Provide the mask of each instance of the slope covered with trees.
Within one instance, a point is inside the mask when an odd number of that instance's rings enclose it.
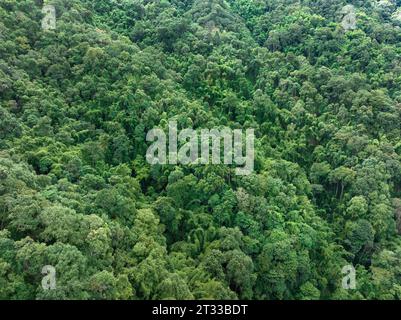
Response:
[[[0,299],[401,299],[401,1],[283,0],[46,0],[57,8],[57,29],[44,31],[41,27],[43,0],[0,0]],[[176,120],[180,128],[209,128],[225,126],[235,129],[255,128],[256,140],[255,173],[244,177],[237,176],[230,166],[150,166],[146,161],[146,132],[156,127],[167,128],[169,120]],[[341,9],[349,3],[356,8],[357,28],[346,31],[341,25]],[[42,290],[42,266],[51,265],[57,269],[57,289]],[[354,265],[357,272],[357,289],[342,289],[343,266]]]

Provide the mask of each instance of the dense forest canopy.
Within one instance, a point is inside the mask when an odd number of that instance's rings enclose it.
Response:
[[[401,299],[401,0],[387,0],[48,0],[0,0],[0,299]],[[230,165],[151,165],[146,162],[147,132],[155,127],[166,128],[170,120],[176,120],[179,127],[199,129],[225,126],[235,129],[255,128],[255,172],[249,176],[237,176]],[[50,264],[57,272],[57,287],[53,290],[43,290],[41,269]],[[44,30],[41,25],[45,3],[56,7],[57,29]],[[342,288],[343,267],[355,266],[357,285],[353,291]],[[342,22],[345,15],[354,13],[357,25],[344,29]],[[342,10],[350,4],[355,12]]]

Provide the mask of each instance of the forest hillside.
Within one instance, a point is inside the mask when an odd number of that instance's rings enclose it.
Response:
[[[385,0],[50,0],[0,0],[0,299],[270,299],[401,299],[401,0]],[[255,161],[252,175],[235,175],[235,165],[151,165],[146,161],[147,133],[154,128],[166,128],[173,119],[180,128],[207,129],[225,127],[255,131]],[[51,291],[43,289],[43,266],[55,267],[57,284]],[[43,29],[44,5],[55,6],[56,28]],[[344,287],[344,273],[355,268],[356,287]]]

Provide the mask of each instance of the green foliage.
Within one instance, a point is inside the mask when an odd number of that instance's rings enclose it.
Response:
[[[0,2],[0,299],[401,299],[401,129],[399,124],[401,115],[401,23],[394,18],[401,3],[373,5],[377,1],[269,0],[55,0],[57,29],[45,31],[41,29],[41,0],[8,0]],[[255,128],[256,171],[248,177],[238,177],[229,166],[151,166],[146,163],[146,133],[155,127],[166,128],[170,119],[176,120],[180,128],[192,127],[199,129],[226,126],[233,128]],[[341,10],[345,4],[353,4],[357,13],[357,28],[346,32],[341,26]],[[352,292],[341,288],[342,268],[351,263],[357,268],[357,288]],[[57,289],[43,291],[41,269],[48,264],[57,268]]]

